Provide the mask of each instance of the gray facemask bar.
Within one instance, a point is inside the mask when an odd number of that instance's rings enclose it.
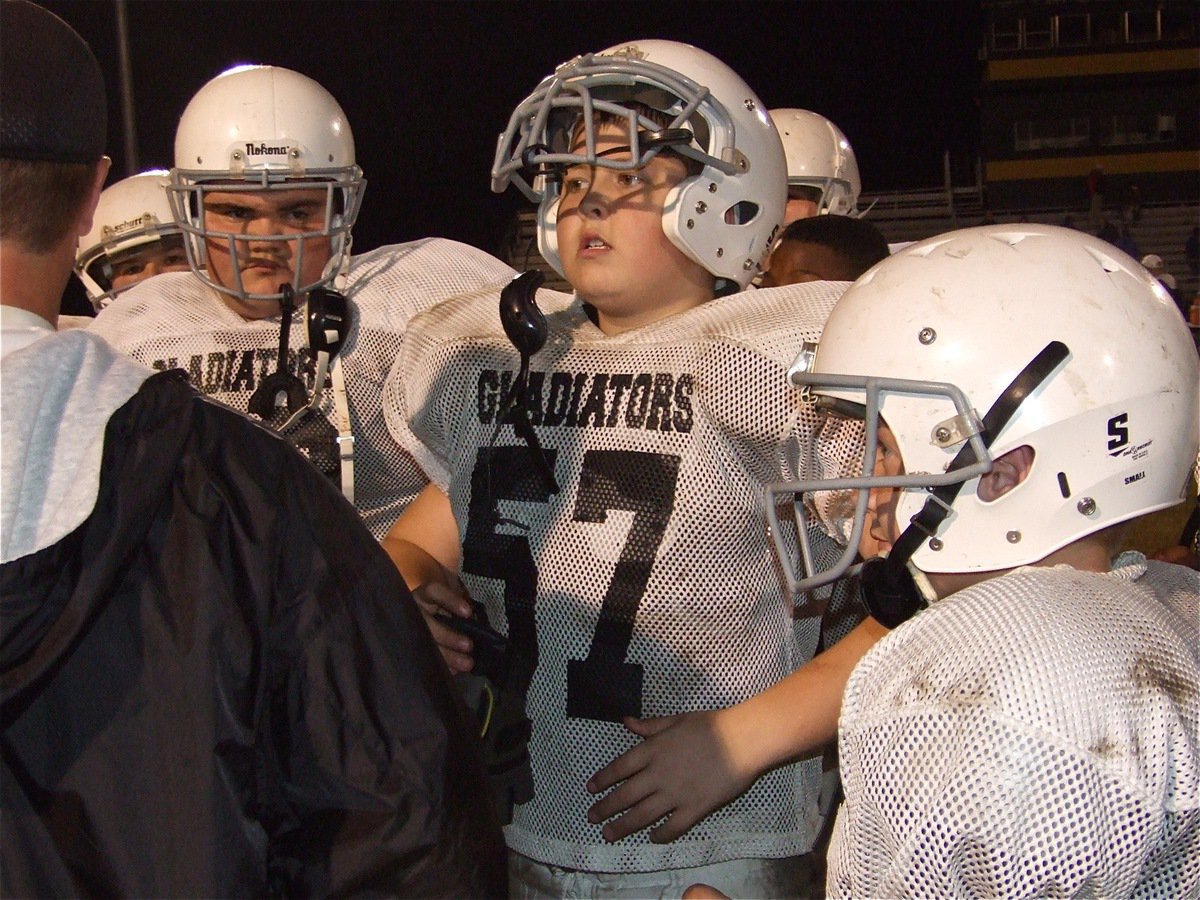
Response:
[[[856,477],[780,482],[766,485],[767,513],[772,538],[792,595],[808,592],[860,571],[862,564],[854,562],[863,531],[870,489],[889,487],[929,490],[940,486],[965,482],[991,471],[992,461],[978,427],[966,436],[978,462],[962,468],[938,474],[922,473],[874,477],[873,473],[878,442],[878,428],[880,396],[883,392],[899,393],[950,400],[960,420],[978,423],[978,417],[960,388],[950,383],[867,376],[820,374],[793,372],[790,381],[806,390],[821,389],[862,391],[865,397],[864,420],[867,424],[862,474]],[[808,535],[809,520],[804,500],[816,492],[857,490],[852,532],[843,553],[832,568],[820,572],[816,570]],[[798,575],[791,553],[784,540],[776,506],[776,497],[788,495],[805,575]]]
[[[689,122],[705,104],[729,126],[729,147],[736,146],[733,122],[725,108],[710,94],[708,89],[670,69],[649,62],[622,57],[588,54],[563,65],[515,109],[504,132],[499,137],[492,172],[492,191],[501,193],[513,182],[529,200],[538,202],[544,193],[522,174],[522,169],[587,165],[627,171],[644,167],[663,147],[657,145],[643,150],[638,131],[653,133],[680,128],[695,132]],[[649,80],[680,99],[684,107],[665,128],[617,102],[597,98],[592,94],[595,87],[633,86]],[[629,160],[596,157],[593,121],[596,110],[628,121]],[[583,121],[586,153],[554,152],[549,120],[556,110],[576,110]],[[690,144],[672,144],[669,149],[730,176],[745,171],[736,161],[717,158]]]
[[[314,170],[302,181],[289,178],[286,173],[255,172],[253,181],[240,180],[234,183],[215,181],[194,182],[198,178],[212,179],[213,173],[207,170],[177,170],[166,189],[177,226],[185,235],[184,246],[193,273],[205,284],[221,293],[249,301],[282,302],[283,293],[250,293],[245,291],[238,262],[238,244],[282,242],[297,242],[296,258],[293,266],[291,287],[299,295],[318,287],[331,283],[348,259],[351,247],[351,231],[359,210],[365,184],[356,166],[351,180],[334,180],[344,174],[343,170]],[[203,224],[204,197],[208,193],[257,193],[270,188],[293,190],[325,190],[324,226],[321,231],[274,235],[251,235],[230,232],[208,231]],[[234,262],[233,271],[236,284],[233,288],[219,284],[208,274],[205,244],[207,240],[224,241]],[[300,273],[303,269],[305,241],[327,238],[334,242],[329,259],[318,279],[310,284],[299,284]],[[335,212],[334,197],[341,192],[343,212]],[[193,202],[200,225],[193,224],[191,216]]]

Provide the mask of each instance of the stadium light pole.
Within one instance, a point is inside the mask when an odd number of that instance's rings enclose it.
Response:
[[[125,165],[126,175],[133,175],[140,171],[140,161],[137,146],[137,136],[129,37],[127,4],[126,0],[114,0],[115,15],[118,41],[118,55],[121,95]]]

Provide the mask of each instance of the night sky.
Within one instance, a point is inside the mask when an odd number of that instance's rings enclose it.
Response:
[[[970,173],[978,136],[977,93],[982,20],[976,0],[858,2],[723,0],[613,2],[609,0],[327,2],[282,0],[127,0],[140,168],[171,167],[175,124],[191,95],[207,80],[235,63],[270,63],[294,68],[320,81],[342,103],[355,134],[358,158],[369,183],[355,236],[356,250],[432,235],[456,238],[495,252],[505,223],[523,201],[512,190],[505,198],[491,194],[487,178],[496,141],[514,106],[560,61],[636,38],[668,38],[695,44],[721,58],[746,79],[769,107],[795,106],[817,110],[840,125],[856,149],[866,191],[940,185],[943,149],[948,148],[964,173]],[[106,72],[114,180],[131,173],[123,154],[115,4],[109,0],[45,0],[44,5],[67,20],[88,40]]]

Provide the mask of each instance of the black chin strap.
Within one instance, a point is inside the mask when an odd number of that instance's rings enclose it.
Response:
[[[871,616],[888,628],[894,628],[914,615],[927,604],[907,564],[922,542],[935,535],[965,483],[961,481],[931,489],[929,497],[893,546],[887,557],[868,560],[861,571],[863,597]],[[1066,359],[1070,352],[1064,343],[1052,341],[1018,374],[983,417],[981,435],[988,450],[1028,396],[1050,377],[1051,373]],[[954,471],[977,463],[971,443],[965,443],[946,471]]]

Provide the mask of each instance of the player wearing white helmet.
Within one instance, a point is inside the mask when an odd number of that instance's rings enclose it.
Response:
[[[187,271],[188,261],[184,251],[180,228],[175,222],[165,188],[167,170],[149,170],[116,182],[102,192],[90,232],[81,239],[75,265],[75,271],[97,311],[107,306],[118,294],[146,278],[166,272]]]
[[[164,277],[125,293],[91,327],[119,348],[154,368],[186,368],[197,388],[276,427],[297,444],[355,503],[373,533],[381,538],[405,504],[425,484],[418,468],[387,434],[378,405],[383,383],[409,316],[441,299],[511,277],[511,269],[484,253],[452,241],[433,239],[385,247],[351,258],[351,235],[365,187],[350,126],[340,105],[320,84],[297,72],[274,66],[238,66],[210,80],[190,101],[178,125],[168,192],[192,271]]]
[[[669,896],[705,874],[729,879],[747,896],[793,896],[799,891],[818,823],[819,760],[779,768],[747,795],[672,844],[657,844],[643,835],[616,842],[589,815],[588,778],[601,764],[638,743],[639,718],[738,701],[764,688],[812,654],[820,628],[815,609],[794,613],[766,536],[761,486],[780,471],[779,439],[805,445],[817,419],[812,410],[798,413],[782,382],[794,342],[813,338],[844,284],[833,282],[740,293],[756,274],[783,216],[785,163],[776,130],[753,91],[725,64],[696,47],[645,39],[564,62],[518,105],[499,140],[491,177],[497,192],[513,182],[538,203],[539,247],[574,287],[574,296],[541,291],[541,315],[520,282],[501,294],[498,320],[495,293],[454,299],[413,320],[385,398],[389,428],[426,466],[434,484],[407,509],[385,544],[430,613],[432,628],[453,670],[484,669],[499,685],[494,717],[529,742],[490,737],[497,785],[505,792],[513,887],[525,897],[619,890],[630,896]],[[857,455],[862,432],[852,431],[838,454]],[[436,615],[469,616],[480,616],[472,626]],[[476,628],[474,646],[456,628]],[[504,636],[484,641],[485,623]],[[828,536],[812,540],[834,552]]]
[[[805,109],[783,108],[769,111],[779,132],[786,156],[788,189],[788,202],[784,220],[785,225],[801,218],[822,214],[855,215],[861,188],[861,180],[854,150],[842,130],[834,123],[822,115]]]
[[[1123,522],[1180,502],[1197,452],[1199,382],[1196,351],[1166,291],[1132,259],[1092,236],[1046,225],[973,228],[923,241],[876,266],[842,297],[814,354],[802,353],[790,376],[833,413],[865,415],[869,435],[861,477],[779,485],[783,496],[849,488],[857,491],[853,545],[886,553],[863,568],[864,591],[875,614],[897,630],[868,654],[849,680],[840,723],[840,754],[846,797],[831,851],[830,890],[845,896],[1100,894],[1106,896],[1195,896],[1200,886],[1200,661],[1196,650],[1200,575],[1130,553],[1112,561]],[[807,569],[798,589],[841,575],[849,559],[828,571]]]

